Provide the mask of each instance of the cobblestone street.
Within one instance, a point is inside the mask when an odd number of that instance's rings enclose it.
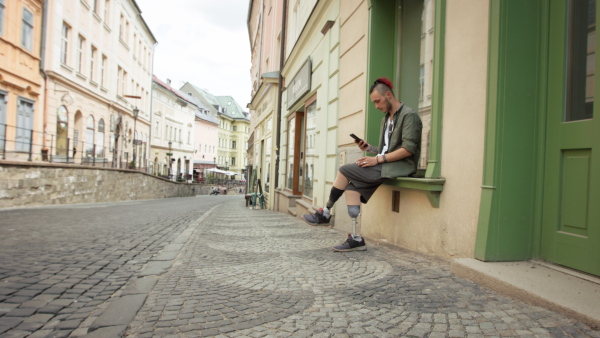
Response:
[[[453,275],[447,262],[367,240],[368,251],[337,254],[329,248],[345,239],[345,234],[325,227],[312,227],[291,216],[270,211],[246,209],[241,196],[199,196],[188,198],[0,211],[0,332],[2,337],[62,337],[73,336],[186,337],[214,336],[249,337],[275,336],[314,337],[488,337],[600,337],[599,332],[560,314],[503,296]]]

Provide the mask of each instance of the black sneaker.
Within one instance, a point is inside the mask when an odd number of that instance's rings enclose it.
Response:
[[[324,224],[328,224],[330,221],[330,217],[331,216],[327,217],[323,214],[323,209],[321,208],[313,214],[307,214],[302,216],[305,221],[309,224],[315,226],[315,225]]]
[[[367,249],[366,244],[363,238],[362,237],[360,241],[357,241],[353,238],[351,234],[348,234],[348,236],[347,240],[343,243],[332,248],[335,251],[341,252],[358,251],[363,251]]]

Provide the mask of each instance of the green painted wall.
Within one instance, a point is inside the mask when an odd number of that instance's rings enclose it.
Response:
[[[366,123],[365,137],[368,143],[376,145],[379,143],[379,131],[382,114],[371,104],[368,89],[377,78],[384,76],[393,79],[396,67],[396,49],[397,31],[396,27],[397,17],[397,1],[379,0],[373,0],[369,12],[368,60],[367,69],[367,82],[366,86],[367,90]]]
[[[485,138],[485,149],[483,185],[475,251],[475,258],[487,261],[525,260],[534,256],[534,240],[539,223],[538,211],[539,203],[539,167],[540,139],[544,137],[540,125],[543,98],[545,90],[543,84],[544,64],[544,24],[547,8],[545,1],[491,0],[490,6],[488,92]]]

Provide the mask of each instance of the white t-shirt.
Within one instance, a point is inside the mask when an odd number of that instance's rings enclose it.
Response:
[[[393,116],[391,121],[388,119],[386,127],[384,133],[385,133],[384,138],[384,145],[381,152],[376,156],[384,155],[387,151],[389,143],[389,139],[391,134],[392,133],[395,126],[394,125]],[[396,114],[398,114],[402,111],[403,104],[401,104]]]

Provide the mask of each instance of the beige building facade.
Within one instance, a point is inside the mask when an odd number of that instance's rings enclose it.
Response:
[[[287,9],[288,25],[290,34],[286,36],[286,60],[282,72],[285,82],[281,104],[281,150],[279,172],[279,189],[275,208],[281,211],[288,211],[299,216],[314,206],[323,204],[333,183],[339,163],[337,155],[340,129],[343,125],[338,115],[340,111],[340,57],[341,49],[339,15],[340,1],[318,2],[314,1],[304,2],[291,2]]]
[[[377,78],[384,76],[393,80],[395,97],[418,112],[423,122],[422,155],[415,175],[387,180],[361,209],[359,232],[370,240],[380,240],[412,250],[445,258],[469,257],[487,261],[507,261],[539,259],[600,276],[600,211],[592,207],[600,201],[600,161],[592,154],[600,145],[594,134],[600,131],[595,104],[597,59],[595,55],[599,37],[595,30],[600,11],[586,2],[565,1],[539,2],[415,0],[371,1],[288,1],[284,65],[281,69],[283,97],[277,108],[281,111],[279,127],[280,142],[272,145],[280,151],[274,202],[268,207],[300,217],[325,205],[338,168],[364,155],[348,136],[352,132],[377,147],[383,114],[370,101],[368,90]],[[334,227],[352,231],[343,196],[334,207]],[[254,114],[258,126],[261,117]]]
[[[304,24],[290,21],[288,28],[302,33],[288,37],[286,61],[283,70],[286,86],[282,105],[281,144],[282,149],[278,206],[274,209],[300,216],[323,206],[327,200],[339,166],[353,162],[364,154],[355,145],[348,134],[353,133],[377,146],[380,120],[383,116],[369,100],[368,89],[374,78],[385,76],[395,82],[395,94],[401,101],[419,111],[424,125],[419,176],[423,176],[434,165],[429,160],[434,78],[433,59],[435,55],[435,0],[424,0],[415,4],[386,8],[394,12],[388,15],[405,27],[390,27],[391,31],[374,34],[370,20],[381,3],[376,1],[318,2],[309,10],[301,8],[312,4],[299,2],[288,9],[288,18],[302,18],[302,13],[311,13]],[[473,257],[477,225],[477,212],[480,200],[479,195],[483,150],[482,130],[484,118],[485,64],[487,57],[487,34],[475,27],[488,25],[483,15],[476,15],[477,20],[465,20],[459,13],[465,11],[485,13],[488,6],[485,2],[466,2],[448,4],[446,40],[454,42],[453,30],[468,24],[472,31],[468,42],[469,56],[466,60],[461,48],[446,48],[446,62],[456,59],[456,63],[446,69],[444,90],[467,90],[472,94],[482,93],[470,99],[466,108],[461,100],[444,101],[445,118],[467,130],[475,130],[468,135],[469,143],[476,147],[456,158],[461,150],[450,146],[465,134],[452,128],[444,134],[442,148],[449,148],[444,155],[461,160],[445,162],[444,170],[425,183],[424,178],[413,187],[410,183],[393,180],[379,188],[368,204],[363,204],[358,228],[362,235],[418,251],[443,257]],[[334,207],[335,227],[352,231],[343,196]],[[392,47],[388,56],[375,53],[376,40],[388,37]],[[377,71],[372,60],[379,57],[391,59],[389,70]],[[430,186],[443,186],[443,193],[429,191]],[[401,30],[417,31],[411,35],[402,36]],[[463,160],[474,164],[465,169]],[[456,18],[461,24],[449,26]],[[307,78],[310,86],[302,87]],[[452,184],[443,183],[453,177]],[[460,113],[456,117],[450,111]]]
[[[252,65],[251,69],[252,85],[252,100],[248,106],[252,117],[250,128],[252,146],[247,156],[251,159],[250,172],[250,192],[258,192],[262,189],[266,204],[269,208],[273,208],[274,202],[274,189],[277,170],[279,149],[275,145],[279,135],[278,118],[279,108],[278,103],[281,99],[280,90],[281,42],[284,33],[283,26],[283,1],[251,1],[248,19],[248,29],[252,52]],[[260,179],[260,190],[258,185]]]

